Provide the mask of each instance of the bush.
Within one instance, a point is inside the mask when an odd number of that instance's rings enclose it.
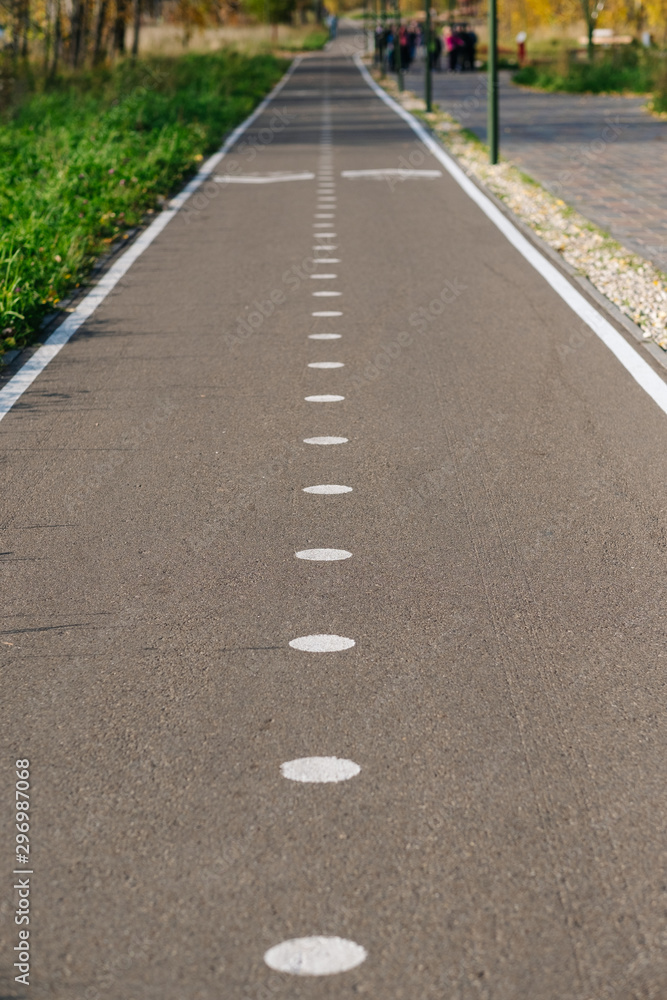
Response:
[[[663,66],[656,79],[654,95],[653,110],[664,113],[667,112],[667,66]]]
[[[283,73],[287,63],[270,55],[248,56],[229,50],[212,54],[125,61],[112,68],[82,73],[25,96],[0,123],[0,350],[28,343],[46,312],[83,280],[97,256],[125,231],[140,222],[148,210],[184,182],[207,153],[218,147],[224,134],[244,119]]]
[[[513,75],[514,82],[545,90],[578,93],[621,93],[625,92],[644,93],[652,91],[659,71],[659,63],[655,54],[644,50],[635,44],[596,52],[592,61],[575,61],[571,58],[566,62],[527,65]]]

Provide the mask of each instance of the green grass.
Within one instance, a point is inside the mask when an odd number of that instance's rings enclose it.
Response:
[[[638,46],[630,45],[606,51],[596,51],[593,61],[576,61],[565,56],[552,63],[527,65],[514,74],[513,79],[515,83],[531,86],[544,90],[574,93],[648,93],[654,89],[660,69],[660,61],[655,53],[642,51]]]
[[[211,54],[147,59],[57,81],[49,89],[31,92],[0,120],[0,352],[33,340],[43,316],[84,279],[96,258],[166,196],[178,188],[206,154],[218,147],[224,134],[245,118],[283,73],[288,63],[271,55],[247,56],[231,49]]]
[[[312,51],[321,50],[329,39],[329,32],[324,28],[317,27],[312,29],[302,40],[287,44],[284,48],[288,51]]]

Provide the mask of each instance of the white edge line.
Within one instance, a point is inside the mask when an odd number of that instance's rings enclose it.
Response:
[[[0,391],[0,421],[4,417],[32,383],[61,349],[90,317],[142,253],[146,250],[193,194],[210,176],[213,171],[242,134],[266,108],[284,86],[293,72],[302,60],[303,56],[297,56],[282,78],[269,94],[264,98],[250,116],[233,130],[219,150],[206,160],[196,175],[169,203],[169,207],[163,210],[99,280],[74,310]]]
[[[667,415],[667,385],[663,380],[601,313],[578,292],[558,269],[545,258],[542,254],[468,177],[464,172],[412,115],[389,96],[373,79],[357,54],[354,60],[363,78],[380,99],[406,122],[432,154],[445,168],[451,176],[526,260],[532,265],[556,292],[611,351],[628,372],[661,409]]]

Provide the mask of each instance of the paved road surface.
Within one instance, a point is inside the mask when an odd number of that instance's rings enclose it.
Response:
[[[13,799],[15,758],[30,758],[32,773],[32,986],[24,990],[13,979],[12,816],[4,809],[3,995],[70,1000],[327,1000],[356,996],[387,1000],[642,1000],[667,996],[665,842],[667,766],[665,608],[665,415],[446,174],[396,183],[343,173],[395,167],[415,146],[412,131],[371,93],[349,58],[333,51],[304,59],[275,103],[257,122],[243,149],[220,164],[219,175],[317,174],[316,179],[214,184],[175,218],[1,424],[4,487],[2,665],[3,802]],[[326,944],[326,960],[355,968],[322,977],[278,971],[294,958],[276,945],[311,936],[344,939]],[[347,781],[308,783],[283,776],[280,765],[309,757],[335,757],[360,767]],[[341,636],[356,644],[337,652],[304,652],[289,642],[312,635]],[[336,561],[309,561],[294,554],[324,547],[352,553]],[[319,484],[351,487],[347,493],[303,492]],[[305,401],[319,395],[345,396],[344,401]]]
[[[622,243],[667,272],[667,189],[664,182],[667,171],[667,121],[650,116],[644,109],[647,98],[612,95],[578,95],[539,93],[511,85],[509,72],[500,73],[500,102],[501,152]],[[485,141],[486,137],[486,74],[433,73],[433,98]],[[423,69],[418,65],[407,77],[406,85],[420,94],[423,90]]]

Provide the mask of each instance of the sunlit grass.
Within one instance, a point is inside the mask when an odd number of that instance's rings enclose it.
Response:
[[[250,56],[229,49],[217,53],[151,58],[58,81],[50,90],[31,94],[0,122],[0,350],[29,343],[45,314],[84,279],[94,261],[109,245],[144,218],[146,212],[181,184],[207,153],[218,147],[224,134],[246,117],[286,69],[287,62],[269,54]]]

